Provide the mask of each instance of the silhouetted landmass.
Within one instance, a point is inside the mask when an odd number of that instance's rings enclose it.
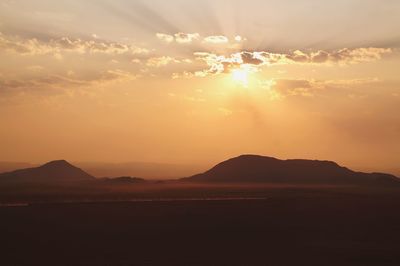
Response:
[[[126,176],[128,177],[124,177],[106,178],[101,178],[100,181],[102,181],[106,182],[110,184],[130,184],[141,183],[146,182],[146,180],[141,178],[135,177],[130,177]]]
[[[88,173],[96,177],[102,177],[137,176],[148,179],[174,179],[192,175],[201,172],[208,168],[200,165],[178,164],[157,163],[145,162],[136,162],[114,163],[88,162],[76,162],[75,165],[76,165]]]
[[[253,155],[243,155],[238,157],[225,161],[217,165],[205,173],[182,179],[182,181],[197,182],[234,182],[243,183],[254,182],[277,183],[291,183],[295,184],[300,183],[329,184],[400,184],[400,179],[390,174],[376,173],[368,173],[355,172],[347,168],[339,166],[337,163],[329,161],[305,160],[280,160],[275,158]]]
[[[356,172],[330,161],[306,160],[294,159],[296,160],[281,160],[274,158],[255,155],[244,155],[225,161],[217,165],[205,173],[196,175],[178,180],[178,182],[224,183],[271,183],[294,184],[342,184],[347,185],[351,184],[358,185],[368,184],[375,185],[387,185],[400,184],[400,179],[390,174],[376,173],[366,173]],[[50,162],[38,167],[22,169],[6,173],[0,174],[0,183],[9,182],[22,184],[29,183],[41,183],[62,184],[66,182],[91,181],[105,181],[102,183],[129,184],[144,183],[144,179],[136,177],[122,176],[124,177],[96,179],[91,175],[64,160]]]
[[[37,166],[29,163],[23,162],[2,162],[4,161],[0,162],[0,173],[2,173],[14,171],[20,169],[22,169],[29,168]]]
[[[6,173],[0,174],[0,181],[4,182],[27,183],[45,183],[64,182],[81,181],[94,180],[94,177],[64,160],[59,160],[50,162],[38,167],[22,169]]]
[[[1,232],[0,250],[0,265],[91,265],[95,266],[112,265],[205,265],[257,266],[262,265],[324,265],[395,266],[400,265],[400,215],[397,211],[400,207],[400,186],[393,185],[398,180],[392,175],[357,173],[331,162],[296,160],[283,161],[272,158],[257,156],[242,156],[220,164],[206,173],[193,178],[196,182],[167,181],[153,182],[138,178],[127,177],[96,179],[64,161],[55,161],[37,168],[26,169],[0,175],[0,180],[19,180],[15,183],[0,182],[0,228],[6,228]],[[366,184],[392,184],[387,186],[361,185]]]

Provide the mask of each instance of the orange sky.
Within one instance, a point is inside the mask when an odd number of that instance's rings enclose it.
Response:
[[[222,0],[86,1],[17,0],[0,2],[0,161],[18,161],[41,162],[62,158],[74,161],[94,161],[115,162],[138,161],[207,164],[245,153],[252,153],[287,158],[329,159],[360,170],[390,171],[400,174],[400,49],[400,1],[305,1]]]

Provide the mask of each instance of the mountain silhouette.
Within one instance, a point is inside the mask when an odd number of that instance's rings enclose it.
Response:
[[[128,184],[141,183],[145,182],[145,179],[140,178],[136,177],[133,177],[126,176],[122,177],[108,178],[103,178],[99,180],[104,181],[108,183],[115,184]]]
[[[57,182],[64,181],[62,182],[93,180],[94,177],[64,160],[60,160],[56,161],[52,161],[41,166],[32,168],[28,168],[14,171],[6,173],[0,174],[0,181],[17,182],[24,182],[28,183],[33,182],[41,182],[45,183],[50,182]]]
[[[329,161],[305,160],[296,159],[294,160],[281,160],[274,158],[255,155],[244,155],[230,159],[221,163],[204,173],[181,179],[182,181],[195,182],[222,182],[229,183],[233,182],[240,183],[251,183],[255,182],[274,183],[291,183],[340,184],[400,184],[400,179],[390,174],[374,173],[366,173],[356,172],[344,167],[339,166],[337,163]]]

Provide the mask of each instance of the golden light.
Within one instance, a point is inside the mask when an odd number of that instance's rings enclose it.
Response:
[[[240,42],[244,39],[242,37],[238,35],[238,36],[235,37],[235,41]]]
[[[232,70],[232,77],[233,81],[242,85],[246,87],[248,86],[249,80],[249,70],[241,68],[236,69]]]

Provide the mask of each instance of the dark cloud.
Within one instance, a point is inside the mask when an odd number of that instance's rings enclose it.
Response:
[[[241,58],[243,62],[243,64],[260,65],[264,63],[264,61],[262,59],[258,58],[255,57],[254,53],[248,52],[242,52],[241,54]]]
[[[295,64],[329,64],[333,63],[346,64],[351,64],[374,61],[381,59],[383,55],[394,52],[390,49],[369,47],[370,48],[360,48],[350,49],[346,48],[336,51],[329,52],[325,51],[305,52],[299,50],[289,53],[272,53],[265,51],[244,51],[232,54],[228,56],[220,55],[210,52],[199,52],[195,53],[196,58],[207,63],[210,69],[202,71],[205,73],[215,74],[222,73],[229,73],[231,69],[239,67],[244,64],[256,67],[276,65]]]

